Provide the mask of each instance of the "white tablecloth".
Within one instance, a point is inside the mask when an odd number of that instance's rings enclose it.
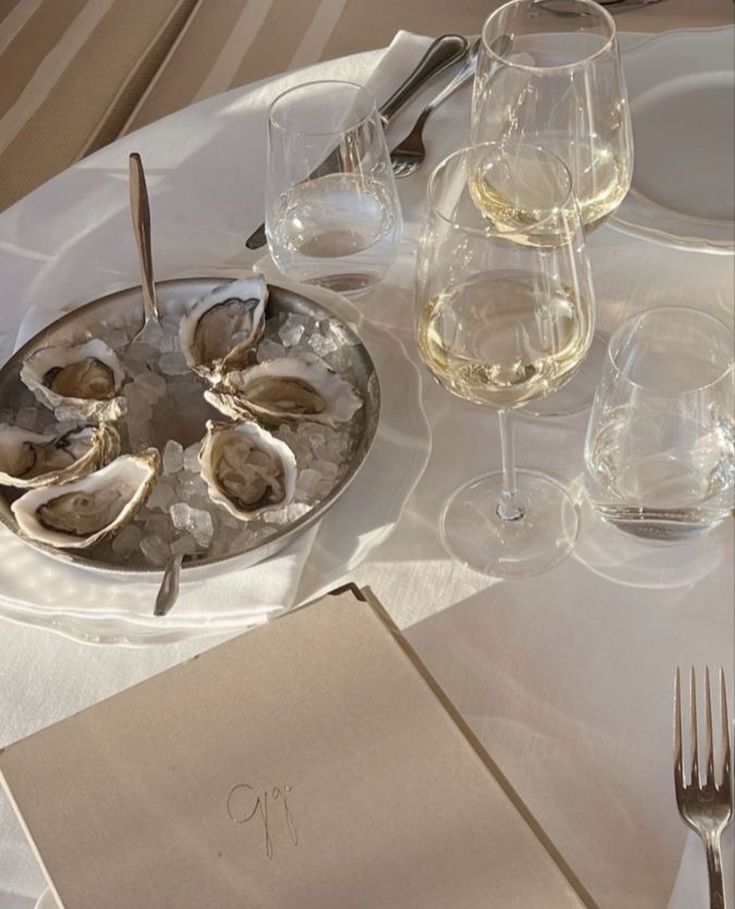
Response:
[[[432,459],[396,530],[351,577],[375,590],[582,881],[604,909],[665,909],[681,859],[686,832],[677,815],[672,794],[671,707],[673,673],[676,663],[733,667],[733,521],[729,521],[705,540],[670,549],[649,548],[585,521],[576,555],[542,577],[497,583],[454,564],[443,548],[436,530],[443,501],[461,482],[500,463],[495,415],[451,397],[426,378],[423,400],[434,431]],[[0,216],[3,351],[11,349],[22,308],[39,302],[51,312],[137,281],[137,265],[129,233],[127,155],[140,150],[149,176],[157,272],[161,278],[253,261],[242,242],[261,217],[266,104],[285,85],[304,80],[303,73],[208,100],[123,139],[66,172]],[[45,631],[0,621],[0,746],[12,741],[211,646],[212,639],[135,650],[81,645]],[[631,312],[657,304],[699,306],[733,323],[733,275],[731,258],[680,252],[631,239],[605,226],[589,239],[602,329],[609,330]],[[399,183],[407,229],[401,257],[384,285],[359,303],[369,317],[403,339],[412,356],[412,263],[425,180],[418,177]],[[580,482],[585,416],[561,419],[518,421],[517,446],[521,466],[541,468],[572,486]],[[44,882],[8,803],[0,797],[0,908],[28,909]],[[427,134],[431,158],[423,172],[458,144],[468,115],[469,91],[465,90],[433,116]],[[377,52],[314,67],[312,74],[365,80],[380,56]],[[392,130],[397,139],[418,109],[416,105]]]

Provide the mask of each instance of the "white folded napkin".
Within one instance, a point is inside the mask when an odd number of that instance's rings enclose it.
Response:
[[[162,619],[151,616],[159,575],[148,582],[93,573],[58,562],[26,546],[2,527],[0,537],[5,557],[0,563],[0,594],[7,603],[19,605],[25,615],[36,608],[45,615],[54,610],[78,623],[94,622],[108,634],[118,632],[123,638],[132,621],[136,635],[146,630],[159,635],[162,629],[192,626],[215,632],[261,622],[297,602],[299,583],[319,530],[318,524],[298,537],[287,549],[263,563],[247,568],[237,568],[237,561],[194,574],[185,572],[178,601],[170,616]],[[400,31],[365,83],[380,104],[390,95],[420,59],[431,40]],[[50,299],[44,296],[24,313],[17,332],[16,348],[59,316],[62,306],[59,293]],[[263,99],[256,90],[257,100],[248,108],[248,91],[242,89],[243,95],[237,106],[238,128],[243,135],[251,135],[250,121],[261,127],[262,158],[264,167]],[[74,272],[65,271],[63,292],[67,300],[80,301],[81,285],[74,285]],[[318,66],[299,74],[289,74],[276,82],[291,84],[319,77]],[[330,69],[330,78],[349,78],[354,62],[344,61],[344,74]],[[309,579],[312,587],[331,582],[331,578]],[[156,210],[155,181],[151,193],[152,210]],[[253,225],[261,212],[253,211]],[[154,255],[157,249],[154,223]]]
[[[667,909],[705,909],[709,904],[708,877],[704,844],[699,837],[691,831],[687,837],[680,867]],[[722,846],[723,858],[723,871],[726,905],[732,905],[735,898],[733,879],[735,875],[735,832],[732,824],[724,833]]]

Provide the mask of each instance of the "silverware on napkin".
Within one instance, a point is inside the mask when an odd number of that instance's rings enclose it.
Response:
[[[423,129],[431,113],[452,95],[475,76],[480,50],[482,46],[482,38],[478,38],[472,46],[462,67],[453,78],[426,106],[419,115],[411,131],[391,152],[391,159],[394,175],[398,178],[410,177],[423,163],[426,153],[423,141]],[[509,35],[501,35],[491,45],[491,49],[501,57],[509,52],[512,42]]]
[[[733,811],[731,756],[725,678],[723,668],[719,670],[720,706],[720,758],[717,762],[714,755],[711,688],[709,667],[705,674],[705,729],[706,765],[704,782],[700,777],[699,762],[696,682],[694,667],[690,673],[689,698],[689,765],[685,770],[684,757],[680,670],[677,666],[675,681],[674,708],[674,746],[675,788],[678,810],[685,823],[699,835],[705,845],[709,877],[710,909],[725,909],[725,902],[722,871],[721,835],[732,819]]]
[[[448,68],[465,58],[469,52],[469,42],[465,37],[450,34],[441,36],[434,40],[412,72],[379,109],[380,116],[386,124],[430,81]],[[265,225],[261,224],[246,241],[247,248],[253,250],[259,249],[266,245]]]
[[[410,176],[422,165],[426,154],[423,139],[423,129],[428,118],[434,110],[470,80],[474,78],[479,50],[481,46],[481,39],[477,39],[470,50],[461,68],[447,85],[426,105],[419,115],[412,129],[399,144],[395,146],[391,152],[391,162],[394,174],[398,179]]]

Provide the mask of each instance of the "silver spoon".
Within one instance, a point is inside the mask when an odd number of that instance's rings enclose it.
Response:
[[[163,578],[156,599],[154,610],[154,616],[165,616],[170,610],[175,603],[178,597],[180,582],[180,574],[183,557],[182,553],[170,557],[165,567]]]
[[[151,227],[150,212],[145,175],[141,158],[138,153],[131,153],[129,157],[129,174],[131,211],[138,252],[144,310],[144,322],[142,327],[132,340],[131,344],[143,335],[149,322],[159,320],[159,312],[153,275],[151,244]]]
[[[159,312],[153,273],[151,245],[151,231],[150,210],[145,175],[141,158],[138,153],[130,153],[129,160],[130,200],[132,217],[138,251],[144,309],[144,322],[142,327],[132,340],[132,344],[143,335],[148,324],[159,319]],[[172,555],[166,564],[154,608],[154,616],[165,616],[175,603],[179,592],[182,555]]]

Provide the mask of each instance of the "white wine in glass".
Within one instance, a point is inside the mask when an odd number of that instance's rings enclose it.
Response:
[[[560,245],[574,239],[574,231],[578,225],[577,216],[570,218],[548,217],[555,214],[559,203],[559,180],[557,156],[540,147],[525,144],[505,143],[503,154],[486,158],[480,157],[470,166],[469,190],[475,205],[485,218],[508,238],[518,243],[532,245]]]
[[[445,290],[429,301],[421,311],[418,332],[422,356],[442,385],[461,397],[473,402],[499,408],[520,406],[559,388],[581,364],[589,345],[589,321],[585,306],[580,307],[574,288],[548,281],[543,275],[519,270],[498,270],[473,275],[469,280]]]
[[[559,156],[570,172],[582,224],[587,232],[597,227],[615,212],[629,191],[633,170],[633,138],[628,100],[613,16],[594,0],[511,0],[491,13],[484,26],[473,95],[472,142],[527,143]],[[575,413],[590,406],[604,357],[605,343],[598,338],[580,376],[560,393],[528,409],[531,414],[546,415]],[[487,216],[503,224],[502,187],[479,187],[487,196],[484,206]],[[517,181],[533,187],[539,175],[534,160],[518,160]]]
[[[594,331],[594,300],[584,238],[567,168],[557,157],[539,149],[487,143],[459,150],[438,166],[429,180],[427,208],[417,267],[417,332],[420,355],[436,379],[450,392],[468,401],[499,409],[503,469],[468,482],[452,497],[442,516],[442,536],[448,548],[459,560],[484,573],[496,576],[520,576],[539,573],[562,559],[572,550],[577,528],[576,508],[563,488],[554,480],[533,471],[516,471],[514,463],[511,411],[555,391],[572,377],[587,354]],[[478,203],[477,174],[513,174],[513,161],[530,155],[544,168],[544,194],[536,194],[520,218],[508,213],[504,225],[489,221]],[[512,210],[524,190],[508,181],[505,191]]]
[[[600,223],[619,207],[630,187],[633,167],[633,146],[631,120],[614,18],[594,0],[556,0],[552,3],[540,3],[535,0],[511,0],[492,13],[485,23],[473,97],[472,142],[488,141],[522,143],[539,146],[561,158],[570,172],[583,226],[588,229]]]

